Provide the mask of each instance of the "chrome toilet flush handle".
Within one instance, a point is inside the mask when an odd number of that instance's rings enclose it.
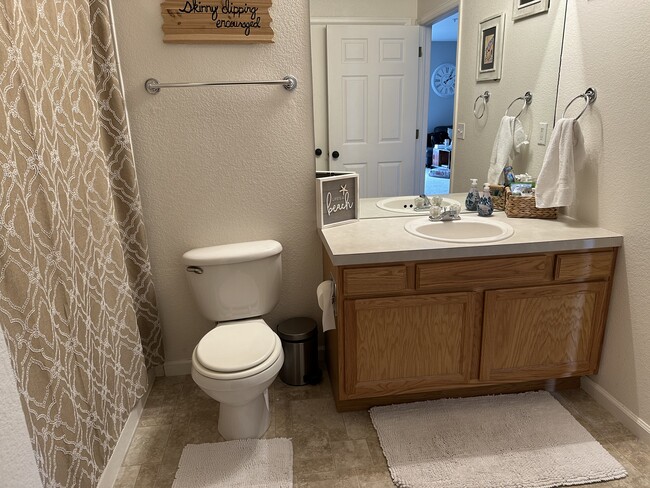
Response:
[[[196,266],[188,266],[187,268],[186,266],[186,271],[195,273],[196,274],[203,274],[204,270],[200,267]]]

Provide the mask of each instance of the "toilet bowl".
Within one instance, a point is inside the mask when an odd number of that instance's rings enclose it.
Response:
[[[267,389],[277,376],[283,364],[284,356],[280,339],[262,319],[220,324],[203,338],[194,350],[192,360],[192,378],[206,394],[220,403],[218,430],[225,440],[262,437],[271,422]],[[255,344],[248,348],[251,343]]]
[[[183,255],[189,283],[200,310],[205,317],[217,323],[198,343],[192,354],[192,378],[202,391],[220,403],[218,429],[225,440],[260,438],[270,426],[270,413],[268,388],[277,376],[284,362],[284,355],[280,339],[260,316],[271,311],[278,302],[281,279],[281,245],[275,241],[256,241],[244,243],[231,244],[191,250]]]

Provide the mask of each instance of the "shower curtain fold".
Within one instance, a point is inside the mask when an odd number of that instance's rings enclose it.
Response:
[[[40,2],[0,0],[0,328],[9,352],[37,464],[44,487],[95,487],[136,401],[147,391],[147,369],[163,363],[162,343],[137,180],[112,36],[109,0],[63,0]]]

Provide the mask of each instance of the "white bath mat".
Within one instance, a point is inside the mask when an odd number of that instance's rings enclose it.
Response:
[[[621,478],[627,475],[625,469],[546,391],[529,393],[431,401],[371,408],[370,414],[381,443],[394,482],[400,487],[463,488],[471,487],[510,488],[545,488],[576,485]]]
[[[172,488],[291,488],[293,484],[293,453],[292,444],[289,439],[278,438],[265,440],[249,439],[207,444],[187,445],[183,450]]]

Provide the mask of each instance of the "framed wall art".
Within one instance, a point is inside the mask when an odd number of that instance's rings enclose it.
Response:
[[[501,68],[502,62],[505,14],[503,13],[485,19],[479,23],[478,47],[477,66],[477,73],[476,77],[477,81],[486,81],[499,80],[501,77]]]
[[[550,0],[513,0],[513,20],[517,20],[520,19],[548,11]]]

